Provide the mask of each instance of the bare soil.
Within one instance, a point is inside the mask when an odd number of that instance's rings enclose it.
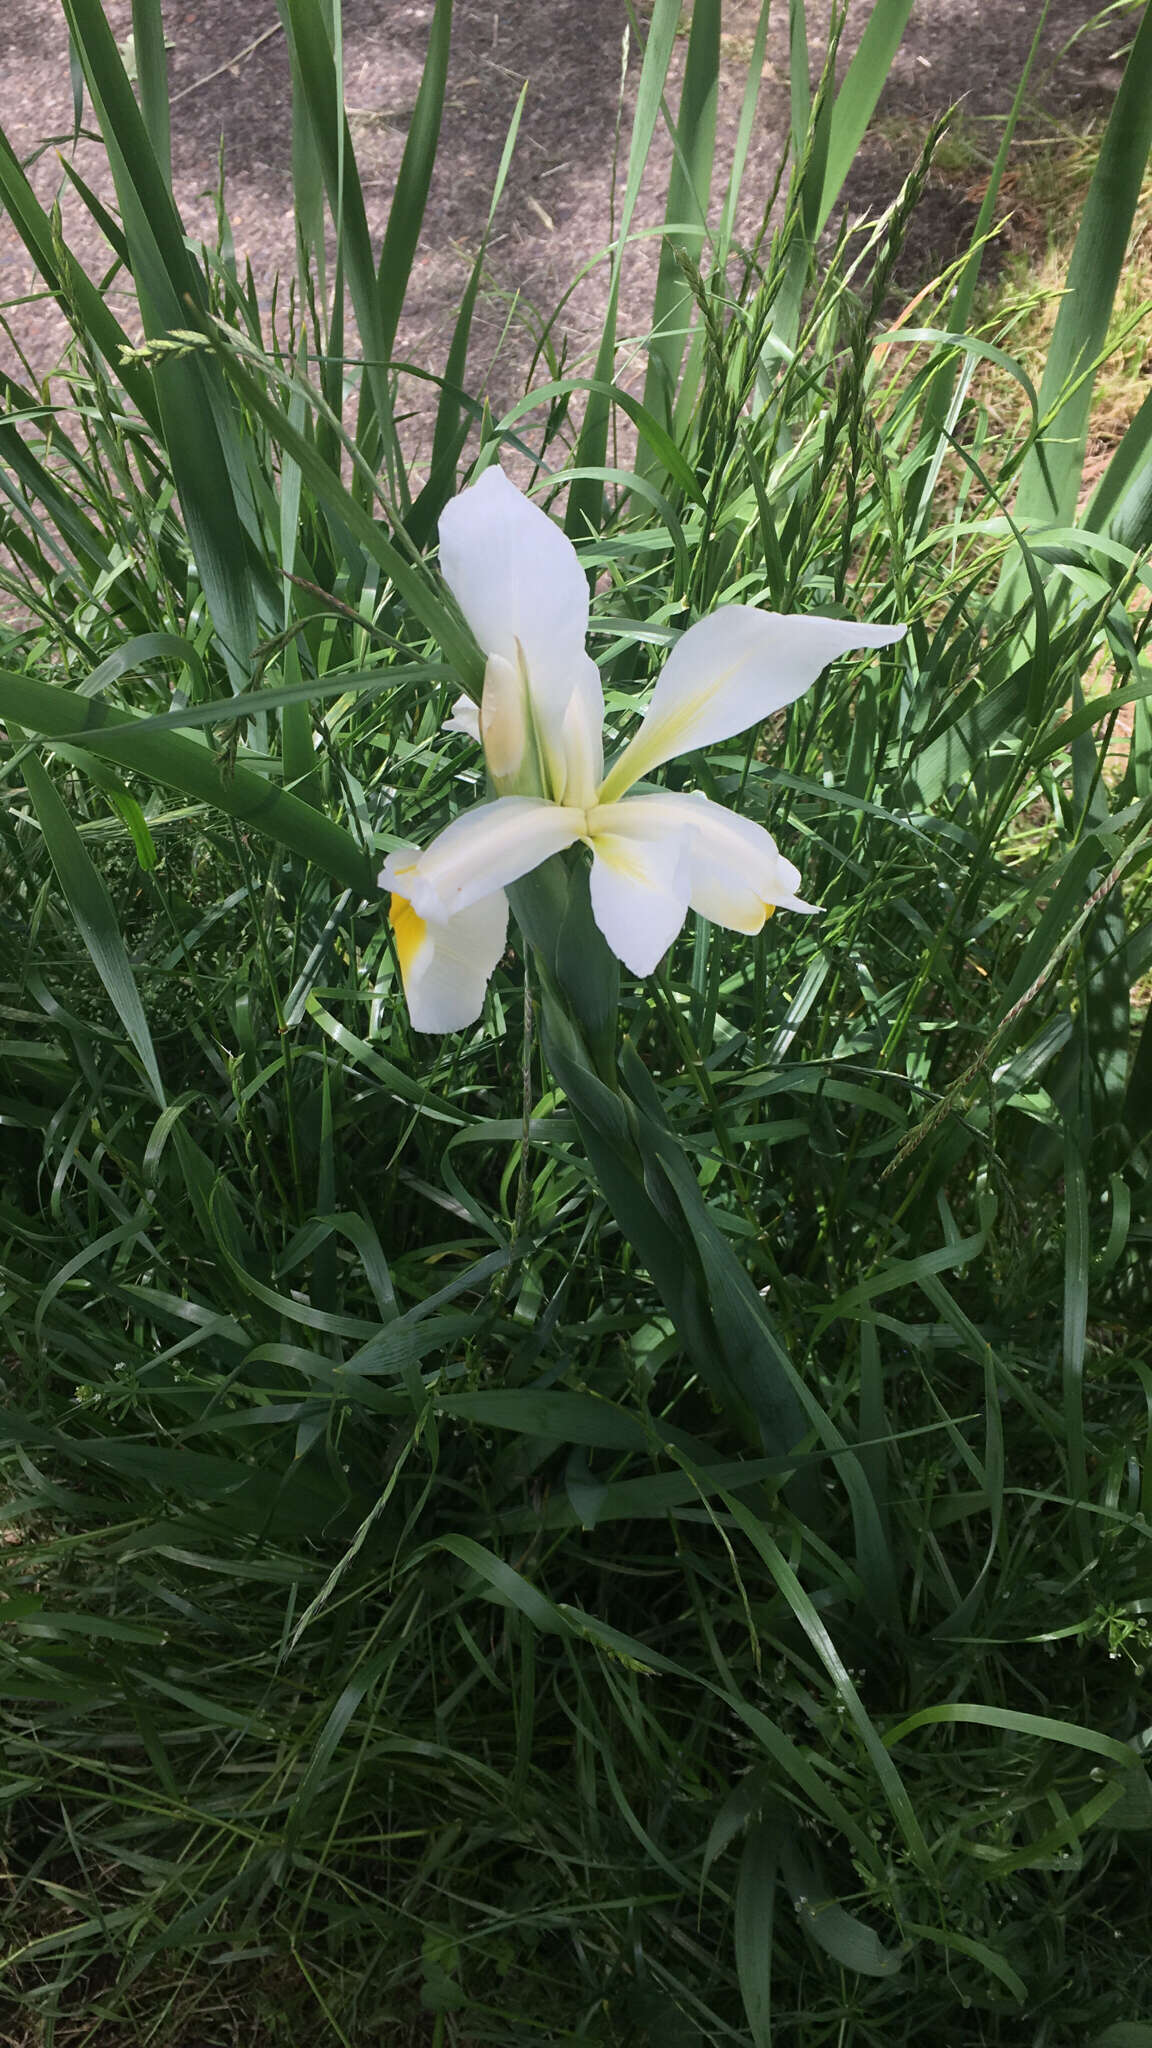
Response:
[[[517,96],[527,80],[528,96],[519,142],[490,250],[489,285],[477,322],[471,383],[488,387],[497,410],[525,389],[541,328],[573,281],[608,242],[618,139],[625,147],[640,59],[622,0],[457,0],[441,148],[399,345],[408,361],[441,368]],[[167,0],[176,197],[191,234],[212,240],[221,151],[234,239],[268,301],[275,275],[290,276],[294,261],[287,54],[273,0]],[[968,124],[994,144],[1040,18],[1039,0],[918,0],[881,104],[879,124],[861,151],[845,198],[851,212],[880,209],[894,197],[928,121],[958,100]],[[97,143],[72,139],[73,113],[64,19],[58,0],[0,0],[0,121],[45,202],[60,192],[67,238],[91,270],[109,266],[108,247],[62,176],[58,152],[66,152],[102,196],[112,198],[110,180]],[[381,236],[421,73],[431,0],[343,0],[346,99],[373,232]],[[1094,0],[1052,0],[1031,121],[1081,126],[1109,102],[1120,77],[1126,18],[1084,30],[1097,11]],[[746,187],[744,227],[750,233],[771,192],[788,133],[786,8],[775,7]],[[33,269],[13,229],[0,219],[0,304],[9,303],[12,336],[42,378],[64,342],[62,322],[52,302],[37,297]],[[927,278],[963,244],[979,204],[978,176],[957,168],[934,179],[918,218],[905,272]],[[728,0],[718,121],[721,165],[732,153],[758,0]],[[568,301],[555,333],[569,336],[568,369],[595,347],[604,302],[604,265],[598,266]],[[657,243],[641,241],[626,280],[622,332],[643,335]],[[659,224],[670,152],[664,137],[654,153],[636,226]],[[857,45],[870,11],[869,0],[849,0],[842,65]],[[130,0],[105,0],[118,40],[130,30]],[[0,361],[12,363],[12,346],[0,333]]]

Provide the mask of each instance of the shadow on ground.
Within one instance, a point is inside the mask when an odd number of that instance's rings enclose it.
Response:
[[[638,69],[636,46],[625,49],[626,8],[614,0],[457,0],[441,148],[400,341],[403,357],[434,369],[442,365],[513,111],[525,80],[529,89],[520,140],[490,250],[489,285],[477,324],[471,382],[488,384],[497,409],[524,389],[542,319],[610,237],[609,203],[621,105],[626,139]],[[236,244],[267,302],[276,273],[290,274],[294,260],[289,66],[273,0],[167,0],[164,16],[170,52],[176,197],[192,234],[212,238],[220,155]],[[959,99],[968,125],[994,142],[1035,33],[1035,0],[919,0],[883,97],[877,133],[863,147],[845,195],[850,211],[879,210],[893,197],[915,150],[901,140]],[[431,15],[429,0],[344,0],[345,96],[373,234],[379,245],[419,84]],[[0,118],[18,155],[28,159],[48,135],[69,136],[73,114],[60,0],[7,0],[0,70]],[[1081,35],[1052,71],[1055,56],[1095,14],[1094,0],[1052,0],[1036,82],[1046,118],[1077,124],[1109,101],[1119,80],[1124,18]],[[770,192],[787,132],[786,11],[776,9],[746,181],[743,227],[750,234]],[[972,225],[979,201],[966,182],[936,178],[917,222],[908,261],[925,278],[954,254]],[[730,158],[757,9],[756,0],[731,0],[724,13],[724,63],[718,113],[720,164]],[[56,308],[43,300],[15,307],[12,328],[39,375],[50,367],[64,338]],[[573,364],[598,336],[603,307],[603,266],[564,308]],[[622,304],[623,330],[643,336],[657,245],[639,244]],[[0,300],[16,300],[35,286],[25,253],[11,230],[0,224]],[[63,193],[66,233],[89,268],[108,264],[108,248],[70,191]],[[661,137],[637,218],[640,228],[658,223],[671,152]],[[111,188],[97,145],[82,139],[75,147],[76,165],[106,198]],[[45,202],[61,187],[57,155],[42,152],[32,175]],[[853,50],[870,12],[863,0],[850,0],[844,54]],[[130,0],[107,0],[106,12],[119,39],[131,29]]]

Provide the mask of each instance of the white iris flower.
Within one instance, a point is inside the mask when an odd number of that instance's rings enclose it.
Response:
[[[571,541],[494,466],[447,505],[439,525],[441,570],[487,660],[480,708],[461,697],[448,724],[481,740],[495,797],[459,816],[423,851],[403,847],[389,856],[379,881],[392,892],[390,912],[412,1024],[421,1031],[458,1030],[479,1017],[487,982],[504,948],[507,920],[506,887],[578,841],[592,849],[590,892],[594,918],[612,951],[637,976],[649,975],[679,932],[689,908],[730,929],[755,934],[777,907],[812,912],[796,893],[801,877],[763,828],[698,794],[630,791],[672,757],[727,740],[799,698],[831,660],[853,649],[885,646],[901,638],[905,628],[863,625],[817,616],[784,616],[742,606],[721,608],[686,631],[668,658],[636,734],[604,772],[602,686],[586,647],[589,588]]]

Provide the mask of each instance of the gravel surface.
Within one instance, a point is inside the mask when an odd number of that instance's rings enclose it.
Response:
[[[525,79],[530,87],[517,153],[491,247],[490,283],[477,319],[472,382],[487,380],[496,408],[520,394],[542,319],[606,239],[623,69],[626,124],[639,67],[634,43],[626,52],[624,0],[458,0],[442,144],[399,346],[406,359],[441,368],[515,101]],[[239,255],[249,258],[263,297],[293,265],[288,59],[273,0],[168,0],[164,13],[170,51],[175,194],[191,235],[214,235],[216,170],[223,150],[228,205]],[[888,139],[904,115],[919,123],[960,97],[971,119],[1004,114],[1041,12],[1036,0],[919,0],[881,106],[889,120],[861,153],[848,195],[853,210],[887,204],[908,161]],[[45,202],[60,191],[67,238],[88,267],[100,273],[110,260],[107,246],[61,175],[61,151],[105,199],[113,190],[97,143],[74,143],[67,42],[59,0],[0,0],[0,121]],[[421,72],[431,6],[424,0],[343,0],[346,98],[374,236],[381,235]],[[1073,124],[1110,99],[1119,78],[1124,22],[1081,35],[1040,90],[1055,117]],[[0,303],[9,303],[12,335],[42,377],[60,354],[64,326],[53,303],[36,297],[32,266],[11,227],[0,219]],[[777,4],[748,178],[748,224],[771,190],[787,128],[786,8]],[[914,256],[926,276],[953,251],[974,219],[979,195],[936,183],[921,215]],[[728,0],[719,114],[721,156],[731,148],[757,9],[755,0]],[[565,310],[570,370],[596,342],[603,301],[603,265],[579,289]],[[626,278],[622,332],[643,333],[656,250],[655,238],[640,246]],[[1092,0],[1052,0],[1043,68],[1097,11]],[[660,143],[636,225],[658,223],[669,152]],[[845,53],[853,50],[869,14],[867,0],[849,0]],[[130,31],[130,0],[105,0],[118,39]],[[0,362],[12,364],[12,345],[0,334]]]

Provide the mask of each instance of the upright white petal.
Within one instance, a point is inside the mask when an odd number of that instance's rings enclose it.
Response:
[[[551,771],[553,792],[558,802],[587,804],[593,801],[603,775],[604,696],[600,674],[595,662],[585,653],[551,689],[540,690],[535,670],[529,670],[529,690],[542,752]]]
[[[508,797],[475,807],[459,816],[419,854],[409,848],[388,856],[379,883],[410,901],[421,919],[443,922],[523,876],[585,834],[584,811],[526,797]]]
[[[552,794],[559,801],[564,799],[566,774],[562,736],[566,711],[574,694],[585,704],[585,720],[599,730],[603,720],[603,699],[598,671],[585,652],[589,607],[588,583],[572,545],[560,526],[521,493],[495,465],[445,506],[439,525],[441,569],[485,657],[496,656],[515,668],[522,662]]]
[[[390,915],[410,1019],[414,1028],[422,1032],[444,1032],[463,1029],[480,1017],[487,983],[505,948],[508,914],[507,899],[501,891],[480,900],[454,918],[440,922],[422,920],[410,902],[396,892],[391,896]]]
[[[611,949],[636,976],[644,977],[651,973],[681,930],[689,903],[688,834],[674,826],[665,832],[662,819],[652,831],[650,821],[637,804],[626,803],[594,809],[587,818],[593,857],[589,888],[594,919]]]
[[[675,647],[660,676],[639,731],[610,770],[602,789],[602,800],[611,802],[669,758],[729,739],[798,698],[834,658],[855,649],[885,646],[901,638],[906,628],[862,625],[817,616],[782,615],[741,606],[721,608],[689,628]]]
[[[523,770],[531,740],[525,684],[521,669],[492,653],[487,659],[479,719],[479,731],[490,776],[497,790],[504,793],[504,783],[511,785]]]
[[[560,731],[560,751],[563,761],[563,785],[559,793],[562,802],[586,809],[595,803],[603,774],[603,695],[596,667],[589,659],[587,667],[595,678],[595,692],[582,683],[574,690],[569,700]]]

